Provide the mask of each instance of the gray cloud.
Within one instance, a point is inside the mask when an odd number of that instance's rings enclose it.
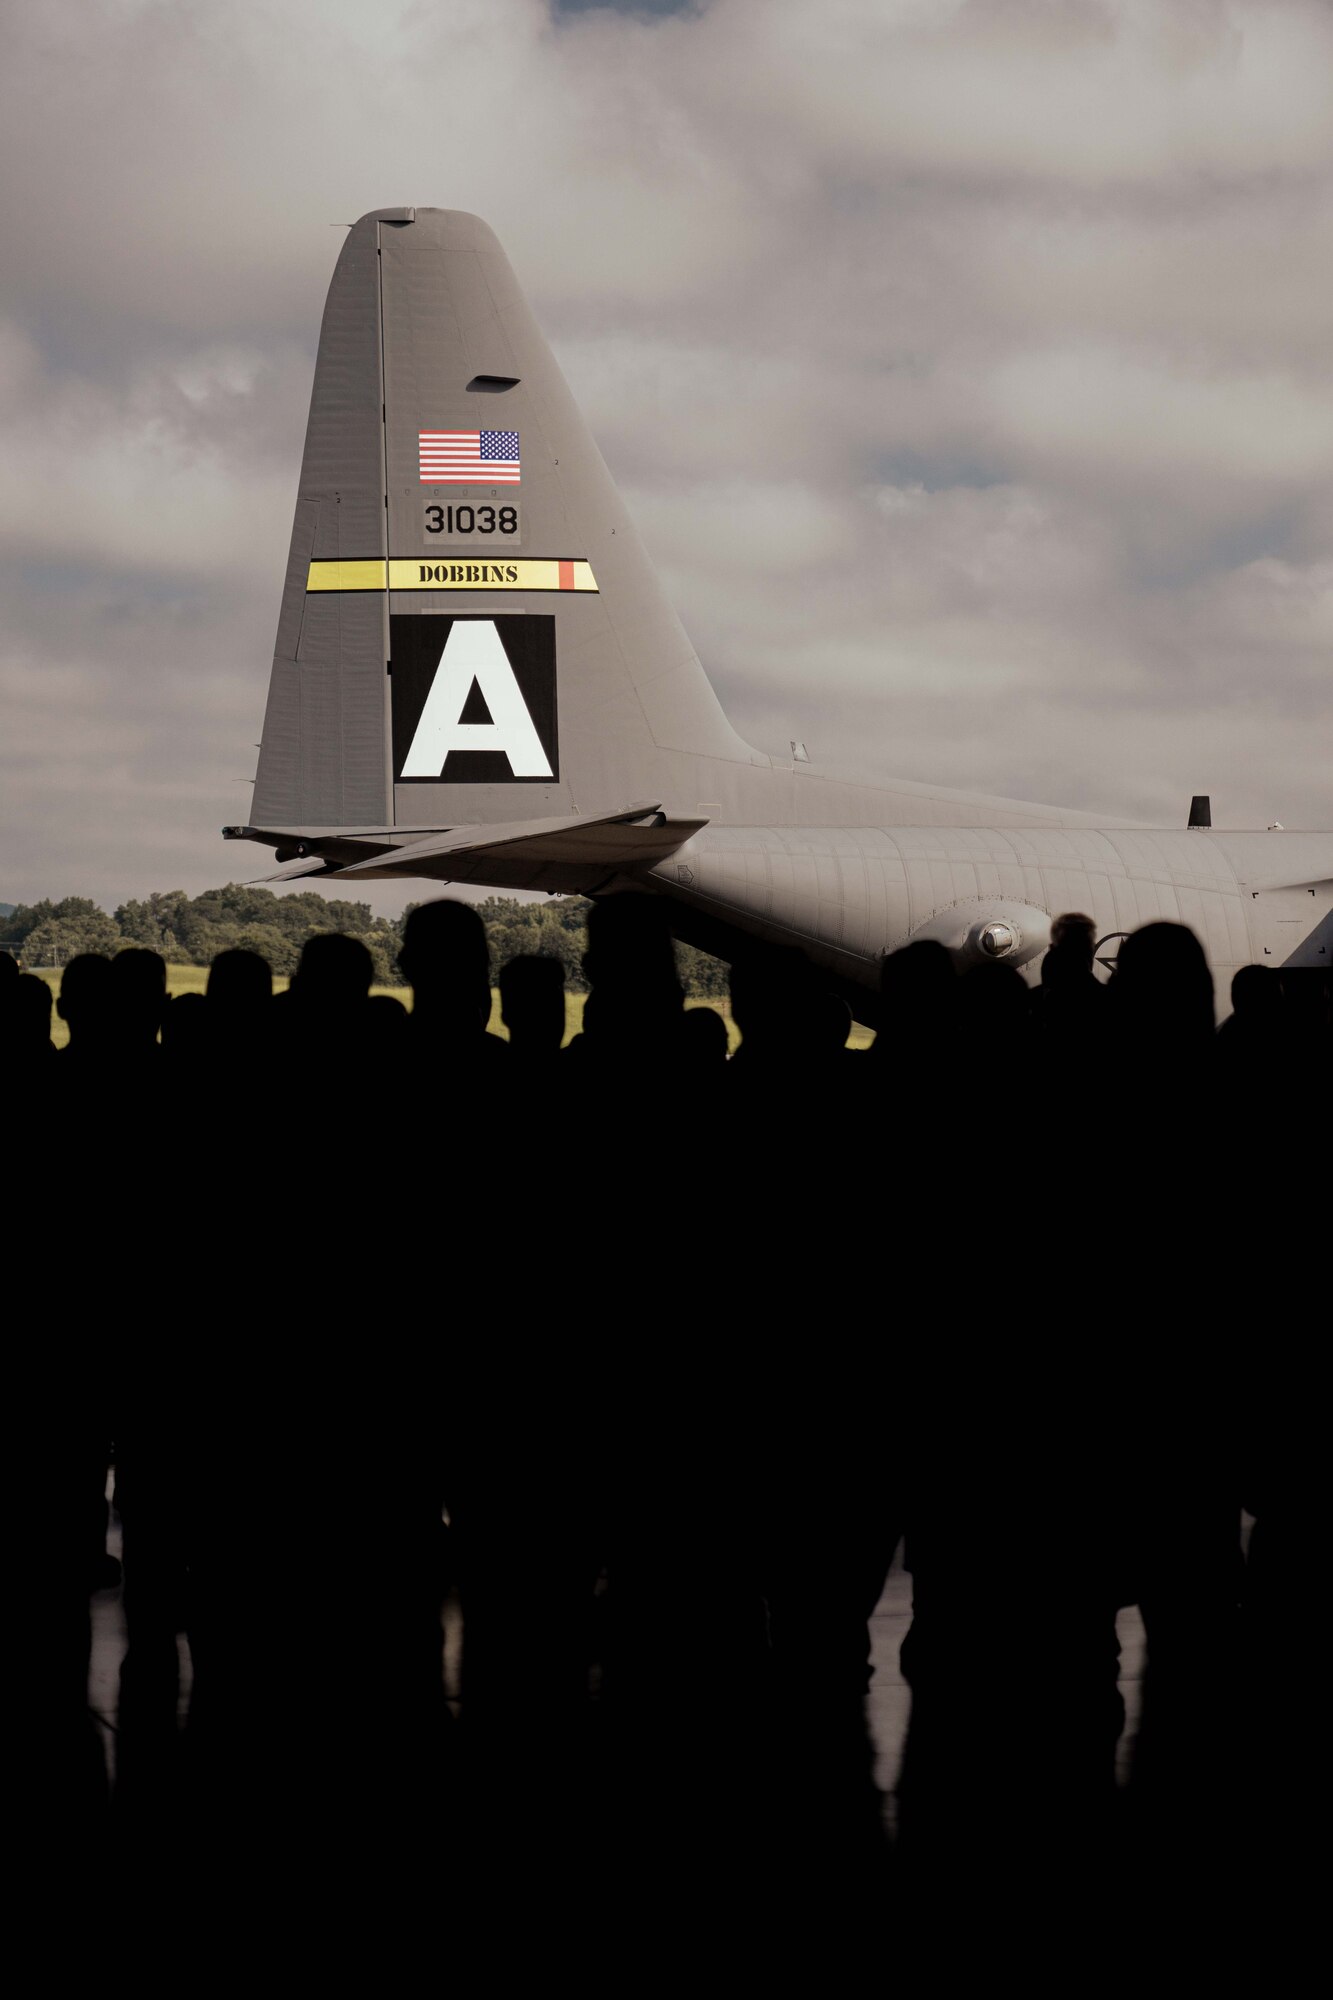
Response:
[[[1325,378],[1333,305],[1325,274],[1333,195],[1327,100],[1333,17],[1317,0],[824,0],[714,0],[710,6],[586,8],[527,0],[372,6],[359,0],[50,0],[6,9],[4,303],[0,324],[0,538],[7,608],[0,639],[1,895],[203,887],[240,866],[215,829],[242,814],[262,709],[320,310],[344,222],[379,204],[413,200],[477,209],[501,234],[738,727],[768,746],[800,734],[815,752],[917,777],[1178,820],[1191,790],[1211,789],[1219,819],[1329,824],[1327,651],[1333,622],[1333,429]]]

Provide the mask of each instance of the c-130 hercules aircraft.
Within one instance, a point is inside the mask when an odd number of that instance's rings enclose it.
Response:
[[[902,781],[856,779],[752,749],[731,729],[491,228],[470,213],[425,208],[373,210],[352,226],[335,269],[323,321],[250,824],[224,833],[272,846],[282,869],[268,878],[415,879],[599,896],[632,887],[666,897],[676,935],[730,960],[749,938],[803,946],[863,1018],[873,1018],[881,957],[914,938],[939,939],[960,963],[1008,962],[1034,978],[1055,913],[1084,909],[1108,939],[1157,918],[1188,923],[1204,944],[1221,994],[1239,964],[1328,967],[1333,960],[1333,832],[1170,830]]]

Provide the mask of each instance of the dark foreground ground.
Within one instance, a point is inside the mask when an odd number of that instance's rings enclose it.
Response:
[[[1156,1742],[1145,1731],[1146,1643],[1137,1607],[1117,1617],[1120,1729],[1092,1728],[1044,1660],[1022,1559],[1016,1553],[986,1649],[966,1664],[967,1696],[907,1686],[899,1657],[912,1620],[912,1583],[899,1546],[870,1624],[872,1674],[865,1700],[841,1686],[771,1673],[706,1620],[688,1579],[656,1574],[648,1647],[618,1684],[593,1671],[572,1699],[554,1698],[540,1590],[505,1623],[507,1638],[527,1620],[532,1650],[464,1693],[464,1619],[455,1583],[440,1614],[443,1700],[375,1679],[363,1622],[378,1600],[349,1542],[346,1568],[320,1558],[318,1615],[295,1589],[290,1621],[247,1632],[201,1691],[186,1634],[129,1652],[122,1589],[112,1573],[92,1597],[86,1711],[39,1703],[18,1743],[32,1765],[37,1798],[19,1867],[45,1948],[71,1968],[109,1953],[151,1991],[180,1979],[220,1987],[282,1965],[291,1984],[395,1992],[429,1976],[464,1991],[512,1990],[567,1977],[628,1993],[719,1983],[838,1993],[902,1984],[913,1990],[1015,1977],[1043,1991],[1112,1990],[1174,1961],[1181,1977],[1231,1990],[1294,1980],[1319,1904],[1301,1799],[1312,1773],[1290,1767],[1291,1731],[1257,1726],[1235,1663],[1195,1661],[1196,1684],[1166,1692]],[[357,1506],[348,1467],[333,1515]],[[230,1611],[242,1623],[254,1609],[242,1590]],[[120,1521],[112,1509],[107,1546],[120,1554]]]
[[[910,1720],[911,1692],[900,1669],[899,1652],[911,1621],[912,1580],[905,1570],[899,1548],[869,1625],[872,1677],[864,1709],[879,1823],[890,1838],[896,1826],[896,1787]],[[92,1598],[92,1637],[87,1704],[96,1723],[108,1794],[115,1790],[121,1677],[129,1636],[118,1582],[97,1591]],[[1135,1607],[1127,1607],[1116,1618],[1120,1652],[1117,1682],[1125,1708],[1125,1724],[1116,1749],[1116,1786],[1122,1792],[1130,1783],[1141,1703],[1144,1650],[1143,1622]],[[461,1723],[463,1624],[458,1594],[452,1591],[442,1609],[444,1690],[452,1717]],[[192,1672],[188,1639],[179,1635],[176,1728],[182,1733],[188,1727]],[[108,1549],[118,1560],[121,1548],[119,1518],[111,1512]]]

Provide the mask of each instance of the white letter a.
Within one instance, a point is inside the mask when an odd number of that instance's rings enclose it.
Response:
[[[402,768],[402,778],[441,776],[449,751],[501,751],[507,756],[514,778],[552,777],[552,770],[493,621],[454,621]],[[475,679],[492,719],[490,723],[463,723],[460,719]]]

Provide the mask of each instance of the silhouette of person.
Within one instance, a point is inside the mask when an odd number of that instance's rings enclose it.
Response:
[[[1203,949],[1187,926],[1154,921],[1122,940],[1107,998],[1106,1094],[1117,1107],[1106,1156],[1139,1173],[1139,1196],[1150,1203],[1165,1197],[1167,1178],[1178,1178],[1180,1161],[1205,1155],[1218,1131],[1217,1052],[1212,978]],[[1191,1316],[1209,1313],[1222,1267],[1204,1260],[1194,1269],[1194,1293],[1187,1304]],[[1190,1183],[1175,1197],[1186,1206],[1198,1199],[1198,1190]]]
[[[953,961],[945,947],[932,940],[917,940],[885,956],[881,966],[881,991],[878,1030],[871,1051],[880,1063],[890,1059],[915,1075],[932,1060],[948,1053],[954,1034],[958,984]]]
[[[1061,1058],[1081,1047],[1092,1047],[1103,1024],[1106,989],[1094,974],[1095,926],[1088,916],[1075,912],[1059,915],[1052,922],[1050,943],[1041,960],[1040,985],[1032,995],[1032,1015],[1040,1036],[1058,1043]]]
[[[1103,990],[1095,975],[1094,964],[1096,929],[1092,919],[1079,911],[1058,915],[1052,922],[1049,946],[1042,960],[1041,973],[1042,990],[1050,997],[1057,997],[1066,1004],[1080,1002],[1095,1006],[1103,996]]]
[[[168,1005],[166,965],[159,952],[132,946],[117,953],[111,961],[108,991],[112,1030],[121,1057],[141,1061],[157,1056],[159,1034]]]
[[[193,1063],[201,1057],[209,1041],[210,1020],[204,995],[196,992],[189,992],[172,997],[164,1014],[161,1030],[161,1048],[174,1069],[183,1063]]]
[[[1122,940],[1111,990],[1121,1045],[1159,1073],[1183,1066],[1192,1077],[1212,1054],[1215,1023],[1213,982],[1207,959],[1197,938],[1187,926],[1163,921],[1149,923]]]
[[[114,1041],[113,1004],[111,994],[112,963],[102,954],[86,953],[75,956],[63,970],[56,1009],[69,1031],[69,1040],[64,1054],[67,1060],[80,1065],[103,1060]]]
[[[906,1449],[906,1564],[913,1582],[913,1622],[902,1649],[902,1671],[912,1690],[911,1722],[899,1787],[903,1848],[937,1889],[972,1892],[992,1878],[1013,1886],[1015,1873],[1050,1882],[1067,1857],[1086,1883],[1096,1883],[1114,1800],[1114,1748],[1124,1715],[1117,1686],[1116,1614],[1123,1584],[1116,1525],[1123,1498],[1116,1478],[1114,1441],[1097,1408],[1101,1387],[1094,1371],[1062,1367],[1060,1410],[1051,1414],[1040,1399],[1050,1362],[1040,1345],[1026,1354],[1009,1341],[921,1361],[897,1388],[913,1414]]]
[[[414,1043],[455,1064],[503,1060],[509,1054],[501,1038],[487,1034],[492,1004],[489,948],[484,925],[473,906],[453,899],[443,898],[419,905],[408,913],[398,962],[414,993],[410,1029]]]
[[[1263,1082],[1280,1085],[1280,1072],[1288,1065],[1292,1052],[1287,1031],[1287,1012],[1281,977],[1276,970],[1255,964],[1240,967],[1232,978],[1230,993],[1232,1012],[1218,1030],[1218,1059],[1235,1084],[1256,1086]]]
[[[292,978],[290,991],[303,1016],[312,1023],[358,1015],[368,998],[373,977],[373,960],[362,941],[334,932],[315,935],[304,944],[296,974]]]
[[[1327,1547],[1327,1491],[1324,1400],[1313,1389],[1307,1324],[1298,1313],[1284,1329],[1267,1330],[1245,1358],[1242,1503],[1253,1519],[1242,1589],[1240,1675],[1242,1702],[1241,1819],[1238,1849],[1246,1854],[1247,1885],[1263,1900],[1278,1898],[1277,1908],[1318,1910],[1323,1863],[1321,1843],[1310,1837],[1311,1754],[1327,1735],[1327,1681],[1324,1595],[1312,1582],[1323,1573]]]
[[[1158,1279],[1141,1286],[1144,1307],[1155,1311],[1158,1334],[1121,1427],[1120,1449],[1128,1474],[1123,1495],[1130,1596],[1140,1607],[1146,1639],[1146,1670],[1127,1801],[1137,1858],[1159,1899],[1178,1913],[1210,1906],[1231,1870],[1241,1829],[1234,1814],[1244,1750],[1238,1708],[1243,1568],[1240,1514],[1244,1474],[1225,1342],[1196,1348],[1184,1327],[1170,1322],[1194,1305],[1197,1287],[1191,1283],[1176,1314],[1169,1290]],[[1221,1315],[1205,1296],[1206,1324],[1218,1325]]]
[[[326,1073],[327,1064],[340,1058],[363,1063],[372,1040],[370,997],[374,961],[361,940],[331,931],[307,939],[288,991],[273,1019],[280,1025],[282,1046],[313,1075]]]
[[[29,1066],[35,1066],[38,1081],[46,1072],[48,1059],[56,1055],[51,1036],[52,994],[45,981],[32,974],[22,974],[5,981],[0,996],[0,1033],[5,1039],[13,1068],[11,1073],[26,1081],[33,1080]]]
[[[571,1046],[583,1060],[595,1059],[600,1067],[648,1069],[659,1063],[676,1066],[680,1052],[684,994],[678,973],[666,906],[656,897],[625,891],[595,903],[588,916],[588,943],[583,963],[590,985],[581,1034]]]
[[[736,1075],[743,1078],[758,1070],[774,1071],[819,1061],[844,1050],[850,1021],[845,1004],[825,991],[823,981],[808,957],[796,947],[759,947],[744,954],[732,965],[730,979],[733,1018],[742,1036],[736,1055]]]
[[[134,1676],[142,1682],[167,1680],[174,1689],[177,1671],[176,1635],[187,1623],[186,1579],[194,1532],[194,1483],[201,1475],[199,1444],[188,1421],[188,1412],[141,1365],[121,1371],[122,1404],[117,1450],[115,1498],[123,1530],[124,1598]]]
[[[501,1017],[509,1035],[510,1048],[515,1055],[535,1061],[551,1058],[560,1050],[564,1038],[566,1019],[563,964],[556,958],[538,955],[520,955],[509,960],[500,972]]]
[[[272,968],[260,954],[246,949],[234,948],[219,953],[210,964],[206,989],[204,1038],[212,1057],[241,1078],[257,1073],[263,1081],[274,1050],[275,1033],[281,1029],[293,1004],[289,999],[281,1010],[274,1005]]]
[[[63,1391],[38,1368],[22,1385],[17,1405],[38,1417],[32,1434],[21,1424],[11,1442],[9,1477],[23,1507],[7,1551],[8,1595],[16,1632],[23,1638],[10,1663],[17,1747],[10,1787],[10,1809],[21,1814],[27,1842],[42,1856],[43,1881],[58,1881],[61,1893],[81,1900],[88,1885],[65,1871],[99,1840],[97,1817],[106,1802],[106,1772],[101,1745],[87,1699],[91,1639],[90,1594],[106,1581],[105,1489],[109,1439],[89,1408],[98,1400],[85,1381],[70,1387],[69,1355],[61,1352]]]
[[[258,953],[243,948],[231,948],[217,954],[209,969],[206,992],[211,1011],[221,1018],[242,1020],[264,1012],[272,996],[272,973],[267,961]]]
[[[1012,1074],[1015,1067],[1025,1063],[1030,1053],[1030,993],[1019,971],[1011,965],[977,965],[957,981],[956,990],[959,1043],[967,1049],[968,1059],[981,1073],[1001,1077]]]

